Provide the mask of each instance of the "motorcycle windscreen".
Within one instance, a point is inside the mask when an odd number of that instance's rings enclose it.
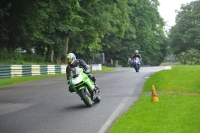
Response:
[[[75,67],[71,69],[72,75],[73,79],[72,77],[72,82],[73,84],[77,84],[81,82],[82,82],[83,78],[81,74],[80,75],[81,69],[82,68],[76,67]]]
[[[140,64],[140,60],[137,56],[134,60],[134,63]]]

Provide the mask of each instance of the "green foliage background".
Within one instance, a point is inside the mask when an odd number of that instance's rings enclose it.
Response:
[[[138,49],[141,53],[143,57],[143,64],[159,65],[165,57],[167,44],[163,29],[164,24],[163,20],[158,12],[158,8],[159,4],[158,0],[100,0],[56,0],[58,1],[50,0],[46,1],[40,0],[0,0],[0,48],[3,52],[4,56],[12,56],[12,60],[18,60],[25,61],[24,57],[16,57],[8,54],[15,53],[16,49],[23,51],[25,50],[29,61],[33,60],[33,56],[37,56],[45,62],[56,63],[64,63],[66,54],[69,52],[73,52],[80,58],[92,60],[93,53],[98,53],[103,52],[106,58],[111,58],[115,61],[118,60],[120,65],[126,65],[128,58],[133,56],[134,50]],[[1,62],[5,60],[5,58],[1,58]]]
[[[76,54],[78,58],[86,59],[92,62],[94,53],[104,53],[106,58],[113,59],[114,63],[118,60],[119,64],[126,66],[127,64],[127,59],[132,57],[136,49],[139,50],[142,55],[144,65],[159,65],[167,55],[171,56],[173,54],[180,63],[192,65],[199,64],[198,58],[200,57],[200,16],[199,12],[200,0],[193,1],[187,4],[183,4],[177,12],[176,23],[168,32],[163,30],[165,23],[160,15],[158,11],[159,1],[157,0],[100,0],[67,0],[69,1],[61,0],[56,1],[50,0],[46,1],[40,0],[26,0],[22,1],[18,0],[0,0],[0,46],[1,52],[0,63],[23,64],[26,60],[37,63],[41,62],[54,63],[65,63],[65,58],[67,53],[72,52]],[[26,52],[24,54],[18,54]]]
[[[200,64],[199,60],[200,54],[199,52],[200,48],[200,14],[199,12],[200,0],[196,0],[181,6],[180,10],[177,11],[176,21],[176,25],[173,26],[170,30],[168,36],[169,51],[168,52],[175,54],[179,62],[183,64],[192,65]]]

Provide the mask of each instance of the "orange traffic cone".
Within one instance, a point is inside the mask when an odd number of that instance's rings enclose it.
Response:
[[[154,85],[152,85],[152,102],[159,102],[159,100],[155,89]]]

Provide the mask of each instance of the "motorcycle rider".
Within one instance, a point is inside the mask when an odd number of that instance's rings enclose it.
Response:
[[[99,86],[95,83],[96,79],[90,72],[90,68],[89,67],[84,60],[80,59],[76,59],[76,56],[72,53],[68,53],[67,56],[67,61],[68,65],[66,69],[66,73],[68,84],[70,84],[69,83],[71,68],[76,67],[78,66],[83,68],[85,75],[86,73],[88,77],[94,82],[95,86],[95,87],[99,92],[100,87],[99,89]],[[74,89],[70,86],[69,86],[69,90],[70,92],[74,92]]]
[[[135,50],[135,53],[132,58],[134,61],[134,58],[138,57],[140,60],[141,65],[142,63],[142,58],[141,53],[140,55],[138,50]]]

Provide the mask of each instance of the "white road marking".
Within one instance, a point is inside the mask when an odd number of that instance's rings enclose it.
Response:
[[[117,117],[120,112],[123,108],[124,106],[131,97],[129,96],[133,94],[138,83],[142,82],[140,80],[133,88],[126,97],[125,97],[117,108],[109,118],[104,124],[98,132],[99,133],[106,133],[106,132],[111,125]]]

